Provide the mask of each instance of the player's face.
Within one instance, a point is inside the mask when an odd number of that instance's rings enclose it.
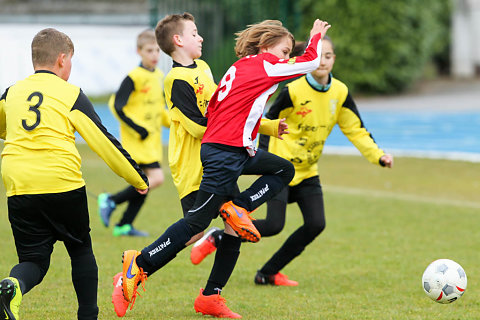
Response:
[[[142,48],[136,50],[141,57],[143,66],[149,69],[153,69],[157,66],[159,59],[160,53],[160,49],[157,43],[155,42],[150,42],[152,43],[147,43],[142,46]]]
[[[290,38],[291,37],[286,36],[282,38],[277,42],[277,43],[271,46],[266,48],[263,48],[260,50],[262,54],[263,53],[267,52],[272,54],[276,56],[277,58],[282,59],[289,59],[289,55],[292,49],[292,42]]]
[[[184,24],[184,28],[181,37],[182,43],[185,50],[193,60],[201,57],[202,53],[202,47],[203,39],[198,33],[197,27],[193,21],[187,20],[183,22]]]
[[[333,49],[332,43],[331,42],[327,40],[323,40],[322,43],[322,52],[321,61],[319,67],[313,72],[311,73],[317,78],[328,78],[329,73],[332,71],[335,60],[335,55]]]

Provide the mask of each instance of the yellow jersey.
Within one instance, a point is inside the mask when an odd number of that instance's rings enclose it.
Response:
[[[58,193],[77,189],[85,185],[81,171],[81,158],[75,146],[75,131],[79,133],[93,150],[109,165],[112,170],[136,188],[147,189],[148,181],[145,175],[113,136],[103,126],[91,103],[81,89],[63,80],[52,72],[41,70],[8,88],[0,99],[0,138],[5,140],[2,155],[1,172],[7,195]]]
[[[211,71],[207,63],[197,58],[192,65],[186,66],[174,62],[173,67],[166,77],[164,82],[166,103],[168,107],[171,120],[168,152],[169,164],[175,185],[181,199],[199,188],[203,171],[200,155],[201,141],[206,128],[207,120],[204,115],[209,101],[217,86],[214,81]]]
[[[317,162],[322,153],[325,141],[336,124],[362,155],[372,163],[380,165],[380,158],[385,154],[378,146],[371,135],[364,126],[356,106],[345,84],[332,77],[330,87],[325,92],[313,88],[304,76],[286,85],[265,116],[269,119],[277,119],[286,118],[289,133],[283,136],[284,140],[270,139],[264,135],[260,139],[260,147],[291,161],[295,168],[295,176],[289,185],[294,186],[308,178],[318,175],[318,169]]]
[[[126,150],[130,153],[135,161],[140,164],[148,164],[162,161],[162,125],[168,128],[170,124],[168,112],[165,108],[165,102],[163,94],[163,74],[157,67],[152,71],[140,66],[129,72],[116,94],[112,95],[109,101],[109,107],[112,112],[120,122],[120,135],[122,144]]]

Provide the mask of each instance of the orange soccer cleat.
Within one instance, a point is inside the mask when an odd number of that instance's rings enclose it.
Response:
[[[261,236],[259,232],[253,224],[252,222],[253,218],[250,216],[250,212],[243,208],[236,205],[231,201],[229,201],[222,206],[220,210],[220,214],[225,222],[232,227],[239,237],[247,241],[252,242],[257,242],[260,240]]]
[[[122,317],[125,315],[129,305],[129,303],[124,297],[122,290],[122,272],[118,272],[113,278],[113,284],[114,288],[112,294],[112,302],[114,306],[114,309],[118,317]]]
[[[271,275],[266,275],[262,273],[258,270],[257,273],[253,281],[257,284],[264,285],[269,284],[277,286],[298,286],[298,282],[296,281],[291,280],[285,275],[279,272],[277,274]]]
[[[194,304],[194,308],[196,312],[200,312],[204,315],[210,315],[219,318],[242,318],[242,316],[236,313],[231,311],[226,305],[226,300],[220,294],[216,294],[208,296],[203,295],[203,289],[200,289],[200,293],[195,300]]]
[[[206,257],[217,249],[214,238],[212,234],[216,231],[221,230],[218,228],[212,227],[205,233],[203,237],[196,242],[193,246],[191,252],[191,262],[195,265],[199,264]]]
[[[131,309],[132,308],[138,293],[137,291],[138,285],[140,282],[145,292],[145,282],[147,279],[147,274],[143,272],[143,269],[139,267],[136,263],[136,258],[142,253],[135,250],[128,250],[123,252],[123,261],[122,284],[122,288],[124,297],[127,301],[132,303]]]

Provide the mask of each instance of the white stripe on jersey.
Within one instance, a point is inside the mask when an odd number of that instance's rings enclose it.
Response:
[[[317,44],[317,58],[313,60],[309,61],[301,62],[296,62],[292,64],[286,63],[282,63],[272,64],[266,60],[264,60],[264,68],[266,72],[269,77],[280,76],[285,76],[297,74],[305,74],[313,71],[318,68],[320,64],[321,54],[322,49],[321,40],[319,40]]]
[[[274,93],[278,86],[278,82],[262,93],[253,103],[249,114],[247,118],[244,126],[243,135],[243,147],[249,147],[254,149],[254,143],[251,138],[252,137],[252,133],[257,123],[263,114],[264,108],[268,99],[270,95]]]

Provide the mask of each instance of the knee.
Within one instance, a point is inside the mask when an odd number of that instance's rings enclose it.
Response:
[[[289,161],[285,160],[285,162],[282,169],[283,169],[281,173],[281,177],[285,185],[288,185],[291,181],[293,178],[295,174],[295,170],[293,164]]]
[[[316,238],[319,235],[323,232],[326,226],[325,222],[323,221],[319,222],[316,222],[309,225],[306,225],[305,228],[306,234],[312,239]]]
[[[285,224],[280,221],[272,221],[265,226],[264,230],[261,231],[261,235],[265,237],[272,236],[279,234],[283,229]]]

